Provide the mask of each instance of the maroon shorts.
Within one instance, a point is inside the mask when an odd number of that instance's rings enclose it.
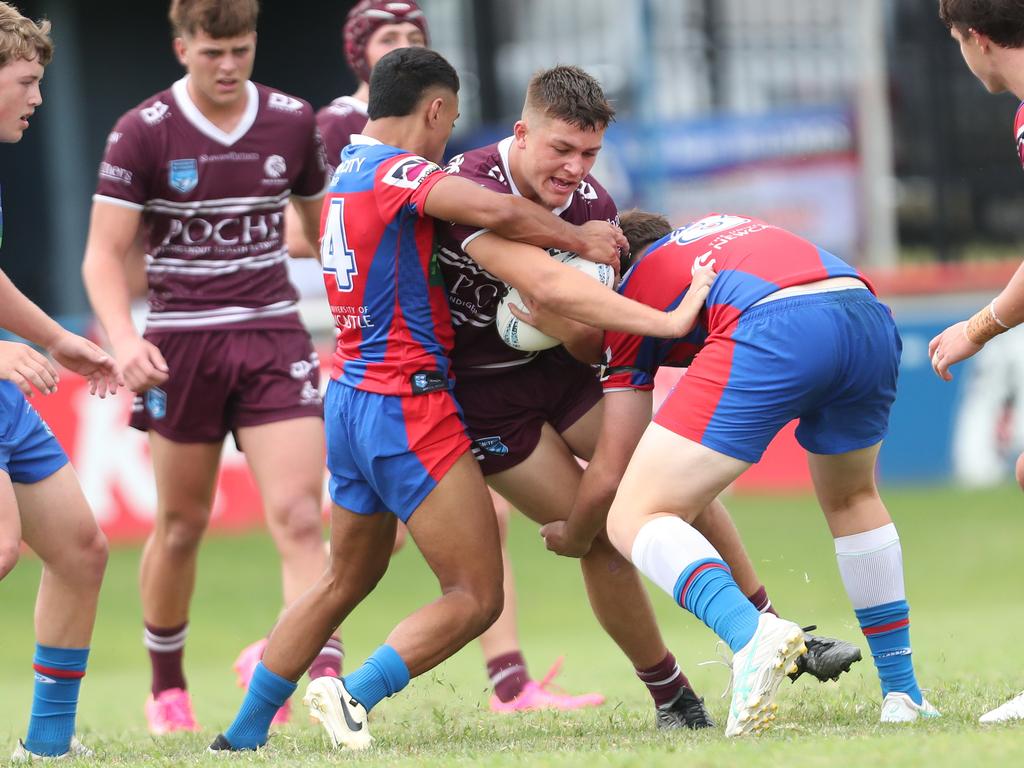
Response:
[[[164,383],[135,398],[129,425],[140,430],[152,430],[174,442],[218,442],[235,429],[297,418],[324,416],[319,388],[320,373],[319,360],[306,330],[241,330],[147,332],[144,337],[159,348],[169,367],[170,375]]]
[[[463,412],[474,453],[485,476],[512,468],[529,457],[539,442],[542,426],[546,421],[562,434],[598,403],[603,395],[595,370],[573,358],[561,348],[540,353],[531,363],[504,369],[464,371],[457,375],[454,394]]]

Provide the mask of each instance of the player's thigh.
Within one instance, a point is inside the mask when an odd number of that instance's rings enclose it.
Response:
[[[639,529],[653,514],[666,513],[675,515],[692,522],[723,490],[749,467],[749,463],[726,455],[681,436],[653,422],[647,428],[624,474],[609,513],[608,524],[609,534],[618,547],[627,539],[630,543]]]
[[[343,589],[355,586],[356,591],[362,593],[369,592],[386,571],[390,560],[395,539],[397,518],[388,512],[381,512],[373,514],[359,514],[336,504],[332,504],[330,526],[331,548],[330,570],[334,582]]]
[[[223,442],[197,443],[180,443],[169,439],[152,430],[149,433],[150,451],[156,484],[158,504],[158,516],[172,515],[175,519],[185,519],[197,523],[204,523],[208,519],[213,499]]]
[[[522,513],[541,524],[566,519],[571,511],[582,473],[582,469],[566,443],[550,424],[544,423],[541,428],[540,438],[532,453],[525,460],[508,470],[487,477],[488,484]]]
[[[22,537],[22,532],[18,505],[13,486],[9,476],[6,471],[0,471],[0,577],[11,569],[17,561]]]
[[[826,514],[840,512],[849,508],[866,497],[871,498],[877,495],[875,473],[881,442],[869,447],[839,454],[828,455],[808,453],[808,462],[811,476],[820,505]]]
[[[84,556],[105,559],[106,543],[82,490],[77,476],[69,463],[51,475],[37,482],[24,484],[16,483],[13,487],[21,515],[24,540],[43,561],[49,564],[75,562]]]
[[[476,461],[467,450],[454,463],[406,521],[410,534],[444,589],[458,586],[479,588],[489,592],[500,588],[502,577],[502,563],[497,525],[491,498]]]
[[[237,432],[239,444],[245,455],[267,509],[274,510],[289,506],[290,502],[300,498],[320,499],[325,458],[324,427],[321,418],[311,416],[240,428]]]
[[[570,426],[561,432],[562,437],[574,455],[588,461],[593,457],[600,432],[603,418],[603,401],[599,398],[587,411]]]

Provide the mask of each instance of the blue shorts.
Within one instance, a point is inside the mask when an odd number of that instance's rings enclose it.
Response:
[[[800,418],[795,437],[811,453],[830,455],[866,448],[880,442],[887,433],[889,414],[895,395],[902,343],[889,309],[865,289],[852,289],[779,299],[745,310],[727,331],[713,333],[688,370],[663,403],[653,421],[683,436],[741,461],[756,463],[779,430],[793,419]]]
[[[387,395],[359,390],[332,379],[329,383],[324,402],[324,410],[330,497],[335,504],[358,514],[391,512],[405,523],[451,467],[471,447],[461,413],[451,392],[446,390],[407,396]]]
[[[36,483],[50,476],[68,463],[68,457],[55,438],[51,430],[27,400],[18,387],[10,381],[0,381],[0,469],[8,474],[13,482],[25,484]]]

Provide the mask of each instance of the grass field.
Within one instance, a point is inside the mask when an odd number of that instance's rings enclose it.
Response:
[[[1023,561],[1024,501],[1016,488],[983,492],[895,490],[886,494],[903,539],[915,656],[920,682],[945,717],[925,724],[884,728],[877,722],[880,694],[870,659],[858,665],[838,683],[784,683],[776,730],[757,739],[725,741],[721,729],[700,733],[657,733],[647,694],[590,614],[575,563],[545,553],[534,526],[519,517],[512,529],[512,553],[520,590],[522,630],[526,654],[536,677],[560,654],[567,658],[559,682],[572,691],[600,690],[609,698],[604,707],[584,713],[495,716],[486,711],[488,692],[479,649],[473,645],[381,706],[371,715],[376,746],[363,754],[331,753],[299,704],[293,724],[277,732],[264,752],[234,759],[283,766],[327,764],[451,766],[455,765],[708,766],[1001,766],[1024,765],[1024,726],[979,728],[976,717],[1024,687],[1020,637],[1024,637]],[[97,754],[79,765],[198,765],[215,760],[203,751],[214,735],[231,721],[241,696],[229,667],[239,649],[270,629],[279,603],[278,568],[271,545],[262,534],[210,539],[204,546],[185,664],[203,734],[155,740],[147,735],[141,711],[148,684],[148,666],[142,645],[136,582],[137,548],[120,548],[112,553],[79,714],[79,733]],[[775,604],[784,614],[865,647],[838,578],[830,537],[812,500],[806,496],[731,499],[729,504]],[[0,588],[0,749],[8,751],[25,731],[31,694],[32,608],[39,564],[26,557]],[[402,615],[436,595],[435,583],[413,548],[397,555],[386,578],[344,627],[349,668],[363,661]],[[665,638],[723,726],[728,701],[717,697],[729,678],[725,666],[697,664],[716,657],[713,634],[660,593],[654,596]]]

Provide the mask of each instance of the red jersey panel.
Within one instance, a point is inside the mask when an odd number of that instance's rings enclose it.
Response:
[[[412,154],[358,134],[343,151],[324,204],[321,227],[321,258],[328,297],[339,332],[332,377],[344,384],[378,394],[407,395],[451,388],[449,358],[453,337],[444,284],[433,263],[434,220],[424,213],[423,204],[433,186],[446,177],[438,165]]]
[[[711,266],[718,274],[694,330],[683,338],[666,340],[614,332],[605,333],[605,390],[628,388],[652,389],[654,374],[661,365],[686,366],[714,334],[728,334],[739,315],[759,301],[780,289],[837,277],[856,277],[874,291],[868,280],[853,267],[832,254],[787,231],[758,220],[735,215],[715,214],[677,229],[650,247],[645,255],[627,272],[618,290],[627,297],[664,311],[673,309],[683,300],[697,268]]]
[[[1022,167],[1024,167],[1024,102],[1019,106],[1015,115],[1014,126],[1014,132],[1018,154]]]
[[[438,222],[438,258],[447,288],[452,318],[455,328],[455,344],[451,363],[456,372],[472,368],[499,368],[525,363],[533,359],[536,353],[524,353],[506,345],[499,336],[494,325],[497,306],[505,291],[505,284],[481,268],[463,250],[467,242],[484,231],[470,227]],[[457,174],[493,191],[522,196],[508,170],[508,153],[514,138],[510,137],[498,143],[455,156],[445,169],[449,174]],[[570,223],[578,225],[591,220],[606,220],[618,224],[618,211],[610,194],[588,174],[563,208],[553,211]]]
[[[302,328],[296,312],[297,293],[288,280],[285,261],[289,257],[283,240],[284,209],[290,195],[318,197],[326,190],[327,164],[311,107],[306,102],[258,84],[247,82],[248,106],[238,126],[228,134],[213,124],[199,111],[188,94],[186,77],[123,115],[108,138],[94,200],[140,209],[146,253],[150,311],[146,328],[154,330],[206,330],[232,328]]]
[[[339,161],[341,150],[351,142],[351,135],[360,134],[368,121],[367,103],[350,96],[343,96],[336,99],[318,111],[315,118],[325,146],[328,164],[332,174]]]

